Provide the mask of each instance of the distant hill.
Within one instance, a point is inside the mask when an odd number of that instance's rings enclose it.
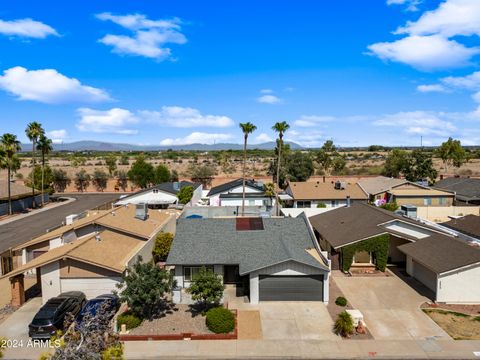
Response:
[[[138,145],[123,143],[115,143],[95,141],[89,141],[87,140],[61,144],[54,144],[54,151],[128,151],[158,151],[171,149],[176,150],[203,151],[226,150],[243,150],[243,144],[224,143],[212,144],[195,144],[171,146],[151,145]],[[273,141],[259,144],[254,144],[247,146],[250,149],[273,150],[277,144]],[[292,149],[302,149],[301,145],[291,142],[286,142],[284,143],[289,144]],[[31,151],[31,144],[22,144],[22,151],[26,152]]]

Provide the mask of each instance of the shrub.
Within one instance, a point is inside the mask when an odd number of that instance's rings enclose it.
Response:
[[[317,204],[317,208],[326,208],[326,204],[325,204],[321,202]]]
[[[102,356],[102,360],[119,360],[124,359],[123,354],[123,348],[122,344],[117,344],[109,347],[105,350],[103,351]]]
[[[211,304],[218,304],[223,296],[224,286],[220,277],[211,270],[203,267],[199,270],[198,274],[194,275],[190,286],[187,291],[192,295],[192,299],[200,302],[206,307]]]
[[[119,329],[122,324],[125,324],[127,329],[127,330],[132,329],[137,327],[141,324],[143,320],[139,317],[129,311],[128,311],[121,314],[117,317],[117,324]]]
[[[174,237],[172,233],[167,232],[165,233],[163,232],[156,236],[155,245],[152,251],[152,254],[155,262],[164,261],[167,259],[173,241],[173,237]]]
[[[7,339],[2,337],[0,337],[0,358],[3,358],[3,353],[6,347],[6,343]]]
[[[393,203],[387,203],[380,206],[380,208],[393,212],[397,210],[399,207],[397,203],[395,202],[391,202]]]
[[[234,330],[235,325],[235,321],[234,316],[231,311],[222,307],[215,307],[206,312],[206,324],[209,329],[210,330],[215,333],[228,333]]]
[[[334,325],[334,330],[335,334],[340,335],[344,337],[348,337],[349,335],[353,334],[354,330],[353,320],[350,314],[345,311],[344,311],[339,314],[338,315]]]
[[[192,186],[186,186],[182,188],[181,188],[177,195],[180,204],[187,204],[192,199],[194,190]]]
[[[339,306],[345,307],[347,304],[347,299],[344,297],[340,296],[335,300],[335,304]]]

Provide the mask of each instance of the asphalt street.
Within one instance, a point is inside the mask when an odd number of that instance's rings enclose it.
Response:
[[[46,211],[40,212],[0,226],[0,254],[10,248],[21,244],[35,237],[43,234],[48,229],[59,225],[64,221],[66,216],[72,214],[77,214],[96,207],[119,197],[121,194],[116,193],[114,194],[110,193],[108,194],[84,194],[64,195],[67,197],[76,198],[77,200],[61,206],[56,207]]]

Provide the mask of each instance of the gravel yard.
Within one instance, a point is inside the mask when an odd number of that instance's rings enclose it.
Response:
[[[138,327],[130,331],[130,335],[152,335],[175,334],[186,333],[205,334],[209,334],[213,333],[207,328],[205,321],[205,317],[192,310],[191,306],[182,304],[177,304],[163,316],[159,318],[150,321],[146,320]]]

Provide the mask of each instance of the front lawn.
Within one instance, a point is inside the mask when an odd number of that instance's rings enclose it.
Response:
[[[457,312],[448,311],[440,309],[421,309],[455,340],[480,340],[480,318]]]

